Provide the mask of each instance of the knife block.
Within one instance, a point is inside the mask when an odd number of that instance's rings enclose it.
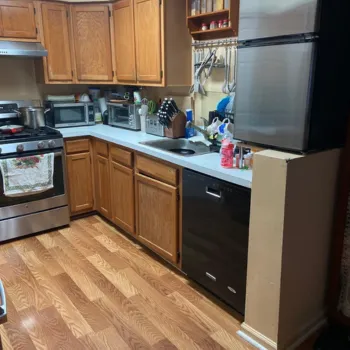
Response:
[[[166,137],[175,139],[176,138],[180,138],[185,136],[186,118],[185,114],[182,112],[178,112],[171,120],[171,125],[169,128],[165,128],[165,135]]]

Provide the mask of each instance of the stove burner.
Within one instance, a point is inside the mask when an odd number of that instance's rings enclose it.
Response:
[[[25,139],[28,141],[42,140],[54,138],[61,138],[62,136],[60,132],[54,129],[47,127],[42,127],[38,129],[35,129],[25,128],[22,132],[14,134],[1,134],[0,132],[0,143],[3,142],[14,142]]]

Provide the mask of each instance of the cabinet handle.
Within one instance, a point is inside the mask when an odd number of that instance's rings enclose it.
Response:
[[[212,280],[216,282],[216,277],[207,272],[206,271],[206,276]]]
[[[212,189],[207,186],[206,189],[206,194],[207,194],[216,198],[221,198],[221,191],[217,191],[213,189]]]
[[[236,290],[229,286],[227,286],[228,290],[233,293],[236,294],[237,294]]]

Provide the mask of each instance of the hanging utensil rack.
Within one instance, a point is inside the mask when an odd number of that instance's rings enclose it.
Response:
[[[237,37],[231,37],[233,38],[222,39],[210,40],[202,41],[194,40],[192,44],[192,47],[196,48],[194,49],[207,48],[219,47],[232,46],[237,46],[238,42],[238,41]]]

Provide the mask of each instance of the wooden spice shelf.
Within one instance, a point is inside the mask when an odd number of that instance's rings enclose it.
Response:
[[[188,19],[202,19],[204,20],[210,17],[216,16],[225,15],[228,17],[229,13],[229,9],[225,9],[223,10],[218,11],[203,13],[198,15],[190,16],[189,15]]]
[[[209,29],[204,31],[204,30],[197,31],[191,32],[191,35],[204,34],[219,32],[229,32],[233,30],[231,27],[222,27],[224,28]]]

